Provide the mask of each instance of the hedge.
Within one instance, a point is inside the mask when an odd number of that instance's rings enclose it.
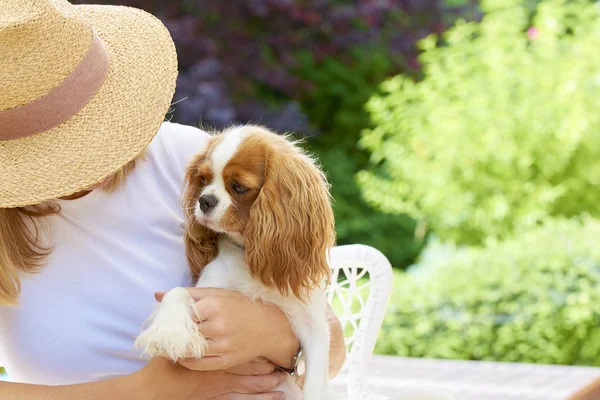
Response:
[[[403,356],[557,364],[600,365],[600,245],[600,221],[586,217],[581,220],[555,220],[501,242],[490,243],[482,248],[456,248],[408,273],[397,273],[391,308],[385,319],[376,352]]]

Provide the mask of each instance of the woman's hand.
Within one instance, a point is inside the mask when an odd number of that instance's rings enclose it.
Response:
[[[255,362],[247,363],[226,371],[193,371],[163,358],[154,358],[141,370],[132,374],[95,382],[62,386],[50,386],[0,382],[0,398],[20,400],[77,400],[84,399],[107,400],[274,400],[285,399],[285,394],[272,391],[286,378],[286,374],[276,370],[274,364]]]
[[[192,308],[199,321],[199,331],[208,341],[207,355],[201,359],[180,360],[180,364],[190,369],[197,370],[217,370],[226,369],[263,357],[284,368],[289,368],[293,358],[299,347],[299,343],[291,326],[286,316],[278,307],[249,299],[240,293],[235,291],[211,288],[187,288],[196,302]],[[162,300],[163,293],[156,293],[157,300]]]
[[[276,400],[285,399],[285,395],[281,392],[273,392],[272,390],[286,379],[286,374],[276,370],[275,366],[267,362],[250,362],[228,370],[212,371],[193,371],[163,358],[154,358],[144,368],[134,375],[137,386],[134,390],[144,392],[144,399],[155,400],[169,399],[174,400]]]

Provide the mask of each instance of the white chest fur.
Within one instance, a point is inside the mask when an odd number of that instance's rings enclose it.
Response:
[[[212,262],[205,267],[196,287],[211,287],[228,289],[237,291],[254,300],[261,300],[279,306],[292,320],[303,312],[310,313],[311,308],[323,309],[327,306],[326,299],[323,291],[313,291],[305,304],[295,298],[281,295],[277,290],[267,288],[260,282],[252,277],[245,261],[243,250],[223,240],[219,245],[219,256]]]
[[[329,328],[326,316],[327,298],[322,290],[313,290],[307,301],[303,302],[293,297],[284,296],[277,291],[266,287],[260,282],[252,277],[245,261],[243,250],[225,241],[220,241],[218,257],[205,267],[196,286],[206,288],[210,287],[228,289],[238,291],[252,299],[266,302],[279,306],[287,316],[302,346],[306,359],[306,375],[301,397],[298,388],[290,378],[275,390],[284,391],[290,400],[322,400],[335,398],[329,388],[328,370],[329,362]],[[200,358],[205,354],[207,342],[199,333],[197,326],[190,314],[189,306],[194,302],[185,288],[175,288],[167,293],[159,307],[150,318],[150,323],[135,343],[154,356],[164,356],[174,360],[181,358]]]

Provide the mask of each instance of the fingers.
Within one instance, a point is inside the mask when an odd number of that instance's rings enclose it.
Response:
[[[197,324],[199,333],[206,338],[220,337],[223,335],[225,327],[221,326],[222,324],[217,321],[206,319],[208,314],[206,310],[201,306],[196,308],[193,304],[191,308],[192,315],[197,322],[200,319],[199,314],[205,316],[203,320]],[[217,352],[211,354],[219,354],[218,349],[213,349]],[[201,311],[197,311],[197,308],[201,308]]]
[[[228,356],[206,356],[200,359],[182,359],[178,361],[179,364],[187,368],[192,370],[203,371],[210,371],[227,369],[233,366]]]
[[[205,320],[216,311],[219,310],[222,303],[221,298],[230,295],[226,292],[232,292],[235,297],[236,293],[228,290],[211,288],[207,289],[195,288],[186,288],[194,300],[194,303],[191,308],[192,315],[196,317],[197,322]],[[163,291],[154,292],[155,301],[162,302],[167,292]]]
[[[268,392],[270,393],[254,394],[243,394],[229,393],[222,397],[223,400],[283,400],[287,398],[283,392]]]
[[[190,308],[192,315],[196,322],[203,322],[202,326],[209,317],[213,315],[218,309],[219,305],[217,303],[219,301],[214,298],[205,298],[207,299],[200,300],[192,304]]]
[[[227,312],[227,308],[230,303],[227,299],[227,296],[215,296],[211,295],[209,296],[203,297],[196,301],[191,305],[191,309],[192,313],[197,321],[205,322],[210,319],[214,316]],[[215,329],[223,328],[221,327],[215,326]]]
[[[237,375],[249,375],[253,376],[270,374],[277,370],[277,366],[272,363],[265,360],[255,360],[247,363],[232,367],[225,372],[227,373]]]
[[[287,374],[282,372],[274,372],[270,374],[259,376],[242,376],[230,375],[229,378],[231,381],[231,388],[234,393],[247,394],[255,394],[271,392],[287,378]]]

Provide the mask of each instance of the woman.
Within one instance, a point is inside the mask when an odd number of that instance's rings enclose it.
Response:
[[[178,365],[163,359],[144,360],[132,344],[143,322],[166,289],[191,283],[182,238],[185,225],[179,203],[185,167],[191,156],[202,149],[208,136],[196,128],[162,122],[173,95],[177,71],[175,49],[167,31],[156,18],[137,9],[106,6],[73,6],[65,0],[0,0],[0,209],[0,360],[16,383],[0,382],[0,399],[48,399],[280,399],[283,394],[270,391],[286,377],[282,369],[293,369],[300,347],[285,315],[275,307],[253,302],[236,293],[223,290],[190,289],[205,319],[199,330],[210,340],[208,353],[221,361],[216,365],[187,359]],[[345,356],[341,327],[333,314],[331,373],[338,373]],[[254,362],[261,356],[270,362]]]

